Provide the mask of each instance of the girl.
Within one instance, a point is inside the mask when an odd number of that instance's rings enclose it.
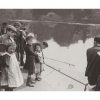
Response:
[[[16,45],[13,43],[11,43],[8,45],[7,46],[5,54],[4,52],[2,56],[2,60],[3,64],[2,62],[1,73],[1,87],[5,89],[5,91],[13,91],[13,89],[22,85],[24,81],[23,82],[23,77],[21,72],[19,66],[15,53]]]

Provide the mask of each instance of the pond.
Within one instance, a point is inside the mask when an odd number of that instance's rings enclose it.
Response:
[[[85,72],[87,64],[87,60],[86,53],[87,49],[93,46],[93,39],[92,37],[88,37],[88,34],[90,34],[90,27],[84,26],[86,27],[81,26],[67,25],[63,24],[59,24],[54,27],[55,28],[48,27],[48,26],[41,23],[39,23],[32,26],[31,27],[31,31],[32,31],[37,34],[39,42],[40,41],[47,41],[47,42],[49,46],[43,51],[45,59],[45,62],[51,66],[57,69],[58,70],[62,71],[62,72],[74,77],[75,78],[84,82],[86,82],[87,81],[85,76]]]
[[[60,60],[63,66],[64,62],[67,63],[69,63],[74,65],[76,65],[72,67],[77,69],[77,71],[82,72],[84,73],[86,68],[87,63],[86,50],[91,47],[93,46],[93,38],[90,38],[89,40],[88,38],[84,44],[82,40],[78,40],[78,42],[74,44],[71,44],[71,45],[67,47],[66,45],[66,47],[62,47],[58,44],[52,39],[47,41],[49,46],[48,48],[44,50],[44,56],[48,58],[48,59],[50,58],[55,60],[59,60],[58,61],[54,61],[54,62],[59,64],[59,62]]]

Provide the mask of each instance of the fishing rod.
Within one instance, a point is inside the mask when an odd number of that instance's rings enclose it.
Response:
[[[66,62],[59,60],[54,59],[46,57],[44,57],[44,59],[48,59],[59,62],[66,64],[68,64],[70,66],[76,66],[76,65]]]
[[[87,85],[86,84],[70,76],[64,73],[59,70],[58,70],[55,68],[45,63],[44,59],[46,58],[49,59],[61,62],[63,61],[61,61],[49,58],[45,57],[44,56],[43,52],[42,50],[43,63],[44,64],[49,67],[58,72],[64,75],[77,82],[83,85]],[[71,65],[75,66],[76,65],[70,64]],[[67,62],[62,62],[64,63],[65,63]],[[69,64],[68,62],[67,64]]]
[[[55,68],[45,63],[44,59],[48,57],[44,57],[43,50],[42,53],[43,63],[41,64],[44,64],[48,67],[54,70],[67,77],[81,84],[85,86],[84,91],[88,90],[87,89],[88,83],[84,83],[68,75],[59,70],[58,70]],[[48,59],[50,59],[49,57]],[[53,60],[54,60],[54,59],[53,58]],[[58,61],[58,60],[57,59],[57,61]],[[69,64],[69,63],[68,62],[68,64]],[[70,63],[70,65],[71,65],[71,64]]]
[[[87,89],[87,87],[88,83],[84,83],[68,75],[59,70],[58,70],[55,68],[45,63],[42,64],[44,64],[48,67],[56,71],[65,76],[66,76],[71,79],[85,86],[84,91],[88,90]]]

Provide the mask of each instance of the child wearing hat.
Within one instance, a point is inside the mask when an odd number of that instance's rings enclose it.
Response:
[[[38,56],[35,52],[34,49],[34,44],[33,43],[34,37],[30,36],[29,35],[26,39],[26,44],[27,42],[25,49],[26,55],[26,59],[24,69],[28,70],[28,74],[27,81],[26,85],[32,87],[34,87],[35,81],[35,57]]]

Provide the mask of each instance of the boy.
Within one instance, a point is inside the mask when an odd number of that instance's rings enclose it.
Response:
[[[38,56],[35,52],[34,49],[34,44],[33,43],[34,37],[30,36],[29,35],[26,39],[26,42],[27,44],[25,48],[26,56],[26,60],[24,68],[28,70],[28,76],[26,85],[32,87],[34,87],[35,81],[35,57]]]

